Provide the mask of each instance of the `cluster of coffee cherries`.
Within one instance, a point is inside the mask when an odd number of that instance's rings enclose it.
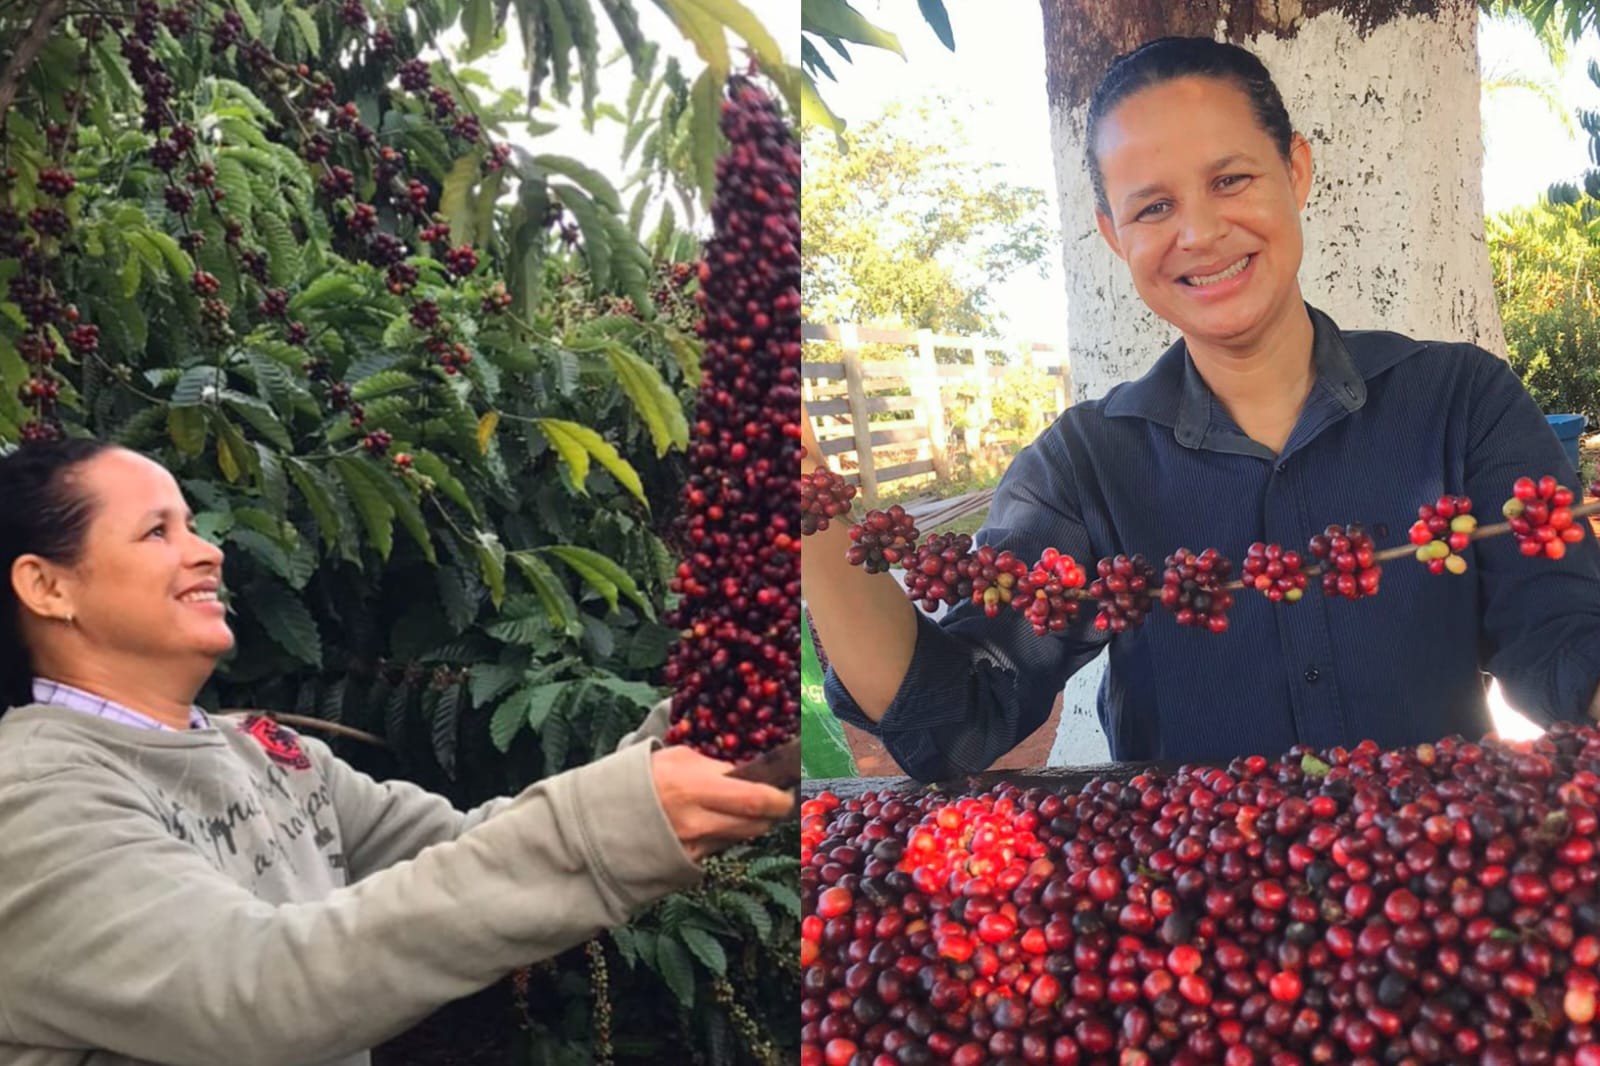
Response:
[[[882,573],[910,558],[915,551],[919,535],[914,519],[897,503],[886,511],[874,509],[866,514],[860,522],[849,527],[849,536],[853,543],[846,553],[847,560],[852,565],[864,567],[868,573]]]
[[[1302,598],[1308,583],[1308,576],[1305,572],[1304,558],[1299,552],[1284,549],[1281,545],[1255,542],[1249,548],[1241,566],[1244,585],[1262,593],[1272,602],[1297,602]]]
[[[669,655],[662,679],[673,691],[668,743],[684,743],[721,760],[742,761],[795,739],[800,727],[800,532],[795,513],[794,479],[799,466],[801,358],[800,144],[788,119],[764,87],[744,77],[732,77],[718,119],[729,149],[717,160],[711,238],[706,244],[695,299],[703,314],[695,329],[705,340],[678,534],[685,549],[671,589],[681,597],[666,621],[681,632]]]
[[[14,342],[30,373],[18,388],[18,398],[31,415],[19,429],[23,442],[36,443],[62,439],[66,434],[57,412],[63,381],[53,364],[62,354],[56,340],[57,328],[68,330],[67,343],[79,352],[88,353],[98,347],[98,332],[94,326],[80,325],[78,309],[61,301],[52,278],[59,248],[54,238],[65,236],[67,219],[63,200],[77,188],[77,176],[56,166],[40,170],[37,187],[44,199],[26,218],[33,235],[25,234],[19,214],[8,206],[3,209],[3,252],[16,257],[19,269],[8,282],[8,292],[26,320],[27,330]],[[7,197],[16,174],[15,168],[7,168],[4,174]]]
[[[1381,568],[1375,560],[1376,550],[1372,537],[1359,523],[1346,526],[1331,524],[1320,534],[1313,537],[1309,544],[1309,552],[1323,563],[1322,586],[1325,595],[1353,600],[1376,595],[1380,586]]]
[[[1196,553],[1186,548],[1180,548],[1165,559],[1160,596],[1163,606],[1172,611],[1178,625],[1202,627],[1213,633],[1226,632],[1229,623],[1226,612],[1233,606],[1232,593],[1224,588],[1232,569],[1231,561],[1213,548]]]
[[[424,343],[424,348],[435,357],[447,376],[455,376],[473,362],[473,355],[469,347],[464,342],[448,340],[445,336],[435,334],[429,336]]]
[[[391,434],[384,430],[379,429],[365,435],[362,441],[363,448],[375,458],[382,458],[386,456],[393,443],[393,438]]]
[[[971,551],[971,535],[963,534],[934,534],[918,547],[904,563],[906,595],[931,614],[942,604],[953,606],[973,598],[972,564],[976,560]]]
[[[1416,558],[1436,574],[1448,572],[1455,575],[1465,574],[1468,566],[1464,553],[1478,525],[1477,519],[1472,513],[1472,501],[1467,496],[1443,495],[1432,505],[1422,505],[1418,510],[1418,519],[1411,527],[1408,534],[1410,542],[1417,547]]]
[[[217,167],[206,159],[207,146],[174,107],[180,81],[159,44],[163,30],[185,42],[209,37],[210,52],[230,67],[236,58],[250,87],[298,114],[303,158],[322,170],[319,186],[335,200],[331,205],[356,249],[367,247],[372,263],[388,268],[391,291],[402,294],[416,285],[417,269],[404,261],[410,251],[403,240],[379,229],[379,209],[388,198],[400,214],[421,224],[430,221],[430,188],[420,180],[406,180],[404,149],[380,145],[376,132],[362,123],[357,104],[339,101],[335,82],[305,65],[282,62],[262,41],[253,39],[243,18],[225,5],[213,12],[193,0],[140,0],[130,6],[131,23],[95,15],[77,21],[87,40],[99,39],[108,27],[116,32],[124,62],[143,97],[142,126],[153,137],[148,159],[164,177],[163,197],[181,229],[177,243],[193,257],[206,245],[206,233],[193,224],[194,209],[203,200],[209,204],[244,277],[254,278],[265,291],[270,285],[269,258],[262,249],[243,246],[244,222],[223,213],[226,191],[217,186]],[[69,219],[64,205],[53,202],[74,193],[80,179],[58,164],[40,169],[36,186],[42,198],[30,216],[31,225],[43,237],[65,237]],[[441,119],[454,118],[453,135],[468,143],[483,144],[481,124],[472,115],[458,115],[458,105],[445,90],[432,86],[426,64],[417,63],[401,77]],[[188,280],[199,304],[202,329],[219,344],[232,338],[233,309],[220,297],[221,282],[208,270],[195,270]],[[358,175],[332,158],[338,134],[346,134],[375,161],[376,193],[372,203],[355,201]],[[465,244],[439,252],[450,273],[463,278],[478,270],[478,252]],[[448,373],[456,373],[472,359],[461,344],[440,335],[432,351]],[[60,330],[73,352],[93,354],[100,339],[94,327],[62,324]],[[370,20],[362,0],[341,0],[338,15],[347,26],[365,28]],[[302,323],[289,321],[280,311],[268,315],[282,320],[285,339],[295,346],[307,346],[312,332]],[[65,148],[72,133],[71,124],[49,123],[45,132],[53,149]],[[511,157],[508,145],[494,145],[486,153],[486,170],[503,168]],[[392,54],[395,37],[382,25],[372,43],[376,56]],[[52,411],[29,435],[40,439],[61,433]],[[502,287],[485,298],[485,310],[504,311],[510,299]],[[0,206],[0,244],[10,244],[11,228],[8,210]],[[62,101],[75,118],[81,102],[69,91]],[[34,388],[39,404],[53,402],[52,389]],[[353,405],[352,425],[360,426],[359,405]],[[29,270],[29,256],[22,256],[25,275]],[[308,354],[307,371],[317,360]]]
[[[992,619],[997,617],[1002,607],[1014,604],[1014,591],[1030,570],[1026,562],[1007,551],[997,550],[993,545],[983,545],[976,550],[970,570],[973,578],[973,602],[982,606],[986,616]]]
[[[449,250],[445,255],[445,262],[451,273],[459,277],[465,277],[469,275],[476,269],[479,260],[476,251],[469,245],[460,245]]]
[[[503,281],[497,281],[492,284],[482,299],[480,306],[481,312],[486,315],[493,315],[500,314],[509,309],[513,301],[513,297]]]
[[[1098,602],[1098,610],[1093,623],[1097,630],[1117,634],[1142,624],[1152,605],[1154,592],[1159,583],[1155,569],[1141,553],[1130,557],[1123,554],[1097,562],[1096,577],[1088,586],[1088,594]]]
[[[293,68],[278,65],[304,92],[298,101],[283,100],[298,110],[302,127],[315,131],[302,143],[302,155],[323,172],[319,183],[354,242],[352,250],[385,270],[388,290],[398,296],[414,292],[420,271],[408,258],[412,252],[404,238],[380,230],[378,208],[389,202],[399,215],[418,226],[417,241],[444,263],[450,276],[463,279],[478,271],[480,252],[468,243],[449,247],[449,225],[431,210],[436,193],[425,183],[407,174],[409,162],[403,148],[380,144],[376,133],[362,121],[359,107],[353,101],[339,102],[336,85],[324,75],[312,72],[303,64]],[[450,132],[470,145],[482,142],[482,127],[475,115],[458,115],[458,105],[448,92],[434,85],[426,62],[411,59],[397,67],[402,88],[419,95],[440,120],[457,119]],[[471,350],[451,333],[451,325],[439,318],[436,308],[430,322],[417,328],[427,334],[423,345],[448,376],[458,374],[472,362]],[[372,203],[357,201],[357,174],[331,161],[335,134],[345,134],[372,163],[375,189]],[[493,287],[481,302],[484,313],[502,313],[511,305],[510,296],[503,284]],[[371,42],[373,54],[383,60],[393,55],[394,38],[382,25]],[[494,144],[483,163],[486,172],[504,168],[510,157],[509,145]],[[344,5],[343,17],[348,25],[365,27],[369,17],[360,3],[352,0]],[[425,301],[413,298],[413,320]]]
[[[850,513],[857,488],[826,466],[818,466],[811,473],[802,476],[800,490],[802,535],[808,536],[827,529],[833,519]],[[807,454],[801,449],[802,458]]]
[[[907,1063],[1085,1066],[1177,1064],[1451,1064],[1600,1066],[1600,901],[1600,728],[1561,722],[1535,741],[1471,743],[1458,737],[1387,751],[1373,743],[1163,770],[1134,768],[1069,787],[876,790],[846,799],[824,792],[801,804],[801,1052],[802,1066],[896,1066]]]
[[[57,198],[65,198],[76,189],[76,176],[60,168],[52,166],[41,169],[38,174],[37,183],[38,189],[46,195]]]
[[[1554,560],[1564,558],[1568,545],[1583,540],[1584,526],[1573,514],[1574,492],[1547,475],[1536,481],[1529,477],[1519,478],[1514,484],[1512,497],[1501,508],[1523,555],[1531,557],[1542,556]]]
[[[671,322],[682,321],[693,299],[689,284],[694,280],[695,272],[691,264],[684,262],[660,262],[655,266],[652,300],[659,314]],[[553,213],[553,224],[562,227],[563,233],[567,230],[561,220],[564,212],[557,207]]]
[[[1022,611],[1037,635],[1063,631],[1077,615],[1080,607],[1079,599],[1074,593],[1085,586],[1086,574],[1073,558],[1053,548],[1046,548],[1040,559],[1027,574],[1018,581],[1013,597],[1013,607]]]
[[[60,383],[52,377],[35,377],[27,378],[18,389],[18,398],[23,404],[34,408],[47,417],[53,414],[60,394]]]

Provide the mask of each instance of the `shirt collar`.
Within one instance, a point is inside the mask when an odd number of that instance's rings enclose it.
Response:
[[[1189,356],[1185,342],[1180,338],[1161,355],[1151,370],[1138,380],[1117,386],[1105,399],[1102,410],[1107,417],[1140,417],[1171,428],[1180,445],[1200,449],[1211,426],[1213,395]],[[1345,334],[1324,312],[1306,304],[1314,329],[1313,353],[1318,385],[1348,413],[1363,407],[1367,396],[1367,380],[1425,345],[1395,333],[1357,331]]]
[[[175,731],[171,726],[149,715],[82,689],[46,678],[34,677],[32,684],[32,693],[36,702],[76,710],[141,728]],[[210,727],[209,718],[198,705],[190,708],[189,729],[205,729]]]

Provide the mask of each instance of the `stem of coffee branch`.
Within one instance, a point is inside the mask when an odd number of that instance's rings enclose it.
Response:
[[[6,116],[24,78],[50,37],[56,23],[66,10],[67,0],[47,0],[39,8],[29,29],[15,49],[0,76],[0,121]]]

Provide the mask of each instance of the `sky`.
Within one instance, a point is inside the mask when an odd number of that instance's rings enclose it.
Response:
[[[1508,208],[1532,204],[1556,174],[1570,181],[1592,164],[1588,158],[1587,138],[1573,117],[1570,132],[1550,106],[1525,90],[1494,91],[1483,102],[1486,154],[1484,174],[1485,208],[1490,215]],[[1553,70],[1534,36],[1523,23],[1500,20],[1480,21],[1480,66],[1487,72],[1518,71],[1550,82],[1568,115],[1579,108],[1600,110],[1600,91],[1588,77],[1587,67],[1590,61],[1600,61],[1600,35],[1592,34],[1571,47],[1564,70]]]
[[[1050,142],[1040,8],[1033,0],[992,0],[982,4],[947,2],[957,51],[950,53],[906,4],[866,0],[858,6],[870,19],[897,32],[908,59],[875,49],[853,48],[854,64],[831,63],[839,83],[822,82],[822,93],[834,111],[849,121],[861,122],[880,114],[890,101],[917,99],[937,92],[973,100],[979,117],[972,124],[974,154],[1006,163],[1009,180],[1042,188],[1054,205],[1056,188]],[[1543,100],[1523,89],[1494,93],[1484,105],[1486,151],[1484,174],[1485,207],[1489,213],[1532,202],[1553,179],[1575,177],[1588,165],[1586,140],[1574,121],[1571,134]],[[1484,70],[1516,72],[1549,82],[1564,108],[1600,107],[1600,92],[1585,75],[1589,59],[1600,59],[1600,37],[1592,37],[1570,48],[1565,72],[1553,71],[1531,30],[1519,23],[1485,19],[1480,26],[1480,57]],[[1031,272],[995,288],[995,304],[1007,309],[1012,335],[1065,348],[1064,284],[1057,259],[1044,279]]]

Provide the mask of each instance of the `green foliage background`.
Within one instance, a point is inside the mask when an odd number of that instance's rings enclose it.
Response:
[[[1590,204],[1543,204],[1490,219],[1488,235],[1496,292],[1504,325],[1510,361],[1541,408],[1548,413],[1585,413],[1591,427],[1600,426],[1600,291],[1596,285],[1600,262],[1600,217]]]

